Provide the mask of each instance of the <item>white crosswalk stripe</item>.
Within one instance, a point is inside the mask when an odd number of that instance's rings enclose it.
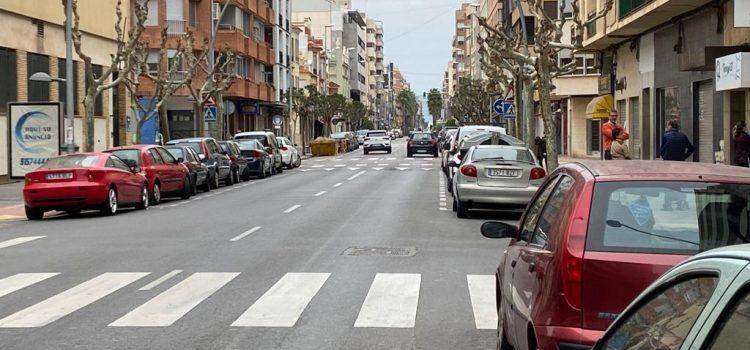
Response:
[[[467,282],[477,330],[478,329],[497,329],[498,321],[498,316],[496,311],[495,288],[495,277],[492,275],[467,275]]]
[[[47,237],[45,236],[29,236],[25,237],[20,237],[1,242],[0,243],[0,249],[9,247],[36,240],[39,239]]]
[[[133,272],[131,273],[105,273],[34,305],[0,320],[0,328],[43,327],[120,289],[148,275],[149,273]]]
[[[32,285],[55,276],[60,273],[20,273],[1,279],[0,280],[0,297],[7,295],[16,291]]]
[[[307,306],[329,277],[331,273],[287,273],[235,321],[231,326],[240,327],[293,327]]]
[[[237,276],[240,273],[195,273],[189,277],[117,320],[109,325],[116,327],[163,327],[171,325],[199,304]]]
[[[372,327],[393,328],[414,328],[416,315],[419,297],[421,274],[399,274],[379,273],[375,277],[353,327],[360,328]]]

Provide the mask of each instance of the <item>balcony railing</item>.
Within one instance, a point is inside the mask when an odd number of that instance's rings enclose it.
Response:
[[[651,0],[619,0],[619,18],[621,19],[636,11],[638,9],[645,4],[651,2]]]
[[[187,31],[187,22],[184,20],[166,20],[167,30],[167,35],[171,36],[175,36],[184,35]]]

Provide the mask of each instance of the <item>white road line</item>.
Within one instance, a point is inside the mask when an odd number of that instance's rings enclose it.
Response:
[[[363,163],[358,163],[360,164],[356,164],[356,166],[361,167],[367,166],[367,164]]]
[[[395,168],[401,171],[403,171],[407,169],[408,168],[397,167]]]
[[[348,169],[348,170],[355,171],[361,169],[357,167],[351,167],[349,168]]]
[[[117,320],[108,325],[115,327],[163,327],[170,326],[199,304],[237,276],[240,273],[195,273]]]
[[[365,171],[360,171],[360,172],[348,178],[349,181],[353,180],[358,177],[367,172]]]
[[[32,241],[43,238],[47,237],[45,236],[28,236],[26,237],[20,237],[1,242],[0,243],[0,249],[5,248],[24,243]]]
[[[388,160],[394,160],[397,158],[393,157],[389,157],[389,158],[386,159]]]
[[[343,164],[338,164],[334,165],[334,167],[345,167],[345,165]]]
[[[326,168],[325,170],[330,172],[331,171],[335,169],[333,168]]]
[[[4,318],[0,322],[0,328],[10,328],[43,327],[88,305],[148,275],[150,273],[133,272],[131,273],[105,273],[36,304]]]
[[[445,208],[440,208],[441,211],[446,211],[449,209]]]
[[[477,330],[478,329],[497,329],[498,321],[496,309],[495,286],[495,277],[492,275],[467,275],[467,282]]]
[[[380,163],[382,164],[378,164],[378,166],[388,166],[388,164],[386,163]]]
[[[312,170],[310,169],[300,169],[301,172],[306,172]]]
[[[265,293],[231,325],[237,327],[294,327],[302,313],[309,303],[315,296],[329,277],[331,273],[288,273]]]
[[[402,166],[411,166],[411,164],[409,163],[402,163],[398,165]]]
[[[381,167],[374,167],[373,169],[379,171],[384,169]]]
[[[361,159],[359,158],[351,158],[352,161],[358,161]]]
[[[313,165],[312,168],[321,168],[324,166],[322,165]]]
[[[324,194],[328,192],[326,191],[321,191],[317,193],[314,196],[318,197],[323,195]]]
[[[147,291],[152,289],[164,282],[177,275],[182,272],[184,271],[182,270],[174,270],[170,272],[140,288],[138,289],[142,291]]]
[[[4,296],[16,291],[32,285],[57,275],[60,273],[20,273],[1,279],[0,280],[0,297]]]
[[[341,183],[337,183],[333,185],[334,188],[337,187],[341,186],[343,184]]]
[[[260,226],[257,226],[229,240],[232,242],[238,241],[255,232],[256,232],[262,228]]]
[[[301,205],[295,205],[285,210],[284,213],[290,213],[297,209],[301,207]]]
[[[371,160],[370,161],[376,160],[380,158],[372,157],[367,159]]]
[[[428,171],[432,169],[433,168],[422,168],[422,170]]]
[[[400,274],[378,273],[375,277],[362,306],[354,326],[358,328],[369,327],[400,328],[414,328],[419,297],[421,278],[421,274]]]

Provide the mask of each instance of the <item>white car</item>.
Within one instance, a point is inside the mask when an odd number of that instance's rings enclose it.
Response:
[[[364,143],[364,139],[366,138],[368,130],[360,130],[356,132],[356,134],[359,145],[363,145]]]
[[[389,154],[392,153],[391,143],[391,139],[388,134],[385,130],[372,130],[368,131],[364,141],[363,150],[364,148],[364,154],[367,154],[372,151],[385,151]]]
[[[280,150],[282,157],[282,161],[283,165],[290,169],[301,166],[301,157],[296,147],[290,140],[285,137],[277,137],[277,141],[279,142]]]

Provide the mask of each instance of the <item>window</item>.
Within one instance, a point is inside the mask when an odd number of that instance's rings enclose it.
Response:
[[[189,25],[192,27],[197,27],[198,8],[198,4],[197,2],[193,0],[189,0]]]
[[[588,154],[592,154],[596,152],[600,152],[601,146],[601,121],[597,119],[587,119],[587,137],[588,141],[587,146],[587,150]]]
[[[148,51],[146,62],[148,67],[148,73],[155,75],[158,74],[159,70],[160,63],[159,50],[155,49],[153,49]]]
[[[17,77],[17,61],[16,52],[17,51],[0,47],[0,113],[6,113],[7,103],[17,100],[17,86],[18,82]]]
[[[148,11],[147,18],[144,25],[150,26],[154,26],[158,25],[159,17],[158,7],[159,8],[158,0],[140,0],[141,4],[146,6]]]
[[[41,72],[49,74],[50,66],[49,56],[42,55],[31,53],[27,53],[27,78],[31,77],[34,73]],[[27,90],[29,102],[48,101],[50,100],[50,83],[46,82],[28,81],[28,88]]]
[[[122,160],[115,156],[110,156],[107,162],[106,166],[109,167],[116,168],[125,171],[130,171],[130,167],[123,162]]]
[[[99,156],[81,155],[70,155],[68,156],[64,156],[52,158],[48,159],[41,167],[47,169],[67,168],[84,167],[92,167],[96,165],[99,160]]]
[[[137,166],[141,166],[141,161],[140,156],[141,154],[139,150],[129,149],[131,150],[118,150],[111,152],[114,155],[128,164],[131,164]]]
[[[221,152],[221,150],[216,141],[212,140],[207,140],[209,141],[206,141],[209,148],[209,151],[213,154],[220,154]]]
[[[176,159],[168,152],[165,149],[161,148],[155,148],[155,149],[159,154],[165,163],[169,164],[173,164],[177,163]]]
[[[703,347],[703,349],[718,350],[731,350],[744,348],[748,341],[747,330],[750,329],[750,289],[746,287],[742,291],[737,293],[732,303],[730,303],[726,310],[729,311],[717,323],[710,337],[710,345]]]
[[[527,40],[527,45],[531,45],[535,44],[535,18],[531,16],[525,16],[524,18],[526,30]]]
[[[629,129],[628,119],[626,105],[627,107],[627,101],[624,99],[616,101],[616,110],[618,114],[619,118],[620,125],[621,125],[627,129]]]
[[[709,300],[718,283],[718,277],[695,277],[675,284],[661,291],[630,315],[621,323],[616,326],[615,330],[603,343],[602,349],[610,350],[631,349],[653,349],[676,350],[680,348],[691,328]]]
[[[160,165],[164,164],[164,162],[156,150],[152,148],[148,150],[148,154],[151,161],[154,165]]]
[[[79,102],[78,83],[78,67],[77,62],[73,61],[73,98],[74,114],[79,114],[79,107],[78,100]],[[62,59],[58,59],[58,77],[65,79],[67,79],[66,70],[66,60],[61,58]],[[58,98],[60,102],[67,103],[66,99],[67,87],[66,83],[59,83],[59,90]]]
[[[563,176],[559,183],[550,197],[539,219],[539,222],[530,243],[546,248],[550,233],[554,227],[565,227],[567,222],[567,216],[563,217],[559,217],[560,212],[574,183],[573,179],[568,176]]]
[[[539,215],[547,200],[555,186],[557,179],[555,179],[548,182],[545,188],[538,196],[535,200],[529,207],[525,216],[521,231],[520,238],[521,240],[528,241],[534,231],[539,219]]]
[[[183,148],[168,148],[166,149],[174,158],[178,158],[189,159],[189,152],[183,152]]]

